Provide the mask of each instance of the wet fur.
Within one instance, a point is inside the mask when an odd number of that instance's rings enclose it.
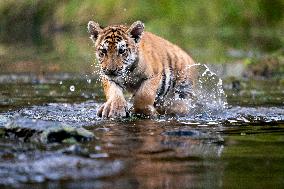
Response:
[[[97,23],[90,21],[88,25],[88,29],[91,35],[91,38],[95,44],[96,56],[101,67],[101,75],[104,91],[106,96],[107,102],[102,105],[98,111],[98,115],[104,118],[123,117],[127,115],[127,104],[123,94],[126,89],[133,94],[133,112],[139,114],[150,116],[155,116],[159,114],[187,114],[190,110],[186,103],[186,99],[191,96],[194,78],[195,77],[194,70],[189,67],[194,64],[193,59],[182,49],[166,40],[149,32],[144,32],[144,24],[138,21],[134,23],[129,27],[122,25],[114,25],[101,29]],[[124,54],[119,53],[125,50]]]

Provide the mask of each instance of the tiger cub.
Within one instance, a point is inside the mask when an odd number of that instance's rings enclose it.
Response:
[[[124,117],[128,114],[127,103],[122,92],[127,91],[133,94],[133,103],[132,112],[138,114],[146,116],[156,116],[160,114],[186,114],[190,112],[186,99],[192,97],[192,88],[194,85],[195,71],[191,67],[194,63],[193,59],[184,51],[177,46],[164,39],[144,30],[144,24],[140,21],[134,22],[130,27],[123,25],[111,25],[105,28],[101,28],[97,22],[89,21],[87,28],[95,47],[96,57],[100,65],[101,71],[101,78],[107,101],[100,107],[97,113],[101,118],[111,118]]]

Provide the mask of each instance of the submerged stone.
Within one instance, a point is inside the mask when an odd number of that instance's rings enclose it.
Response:
[[[61,142],[74,143],[78,142],[87,141],[93,139],[94,135],[93,133],[81,127],[76,127],[71,125],[65,124],[58,122],[45,121],[25,118],[20,118],[22,119],[17,119],[9,122],[4,126],[3,131],[5,136],[17,138],[22,139],[25,141],[35,141],[45,143]]]

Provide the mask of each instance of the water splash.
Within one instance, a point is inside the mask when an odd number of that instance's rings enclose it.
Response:
[[[74,92],[75,90],[75,86],[73,85],[71,85],[69,89],[70,89],[71,92]]]
[[[191,66],[190,65],[189,69],[194,69],[197,74],[197,75],[195,79],[195,84],[193,90],[193,94],[194,100],[190,101],[188,105],[193,113],[193,115],[198,116],[211,117],[221,113],[225,110],[227,109],[227,102],[226,95],[223,89],[222,82],[222,80],[205,65],[201,64],[195,64]]]
[[[98,108],[101,104],[94,101],[85,101],[87,102],[75,103],[71,104],[67,103],[52,103],[24,108],[19,110],[2,113],[0,113],[0,127],[4,125],[11,120],[18,119],[30,119],[48,121],[50,121],[45,123],[50,123],[54,122],[55,124],[59,122],[68,124],[76,127],[98,125],[104,122],[96,114]],[[244,107],[237,106],[233,107],[230,107],[221,113],[217,114],[217,113],[207,116],[204,114],[199,114],[187,115],[183,117],[178,117],[174,118],[170,117],[160,117],[157,122],[165,123],[170,120],[175,119],[179,122],[187,125],[198,126],[198,127],[205,126],[230,125],[249,125],[251,124],[266,125],[270,123],[279,123],[283,122],[284,118],[284,111],[283,107]],[[46,125],[43,121],[44,126]]]
[[[7,120],[12,119],[12,120],[17,119],[25,118],[37,120],[50,121],[46,123],[50,123],[54,122],[56,123],[60,122],[68,124],[74,126],[78,127],[83,126],[88,126],[96,124],[100,118],[96,116],[96,111],[100,104],[92,101],[85,101],[87,102],[70,104],[66,103],[51,103],[39,106],[34,106],[26,108],[21,109],[17,111],[7,112],[1,115],[0,116],[0,126],[7,122]]]

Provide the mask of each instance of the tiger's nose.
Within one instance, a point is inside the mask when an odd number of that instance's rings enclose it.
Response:
[[[104,73],[109,76],[117,76],[118,74],[116,67],[115,69],[104,69]]]

